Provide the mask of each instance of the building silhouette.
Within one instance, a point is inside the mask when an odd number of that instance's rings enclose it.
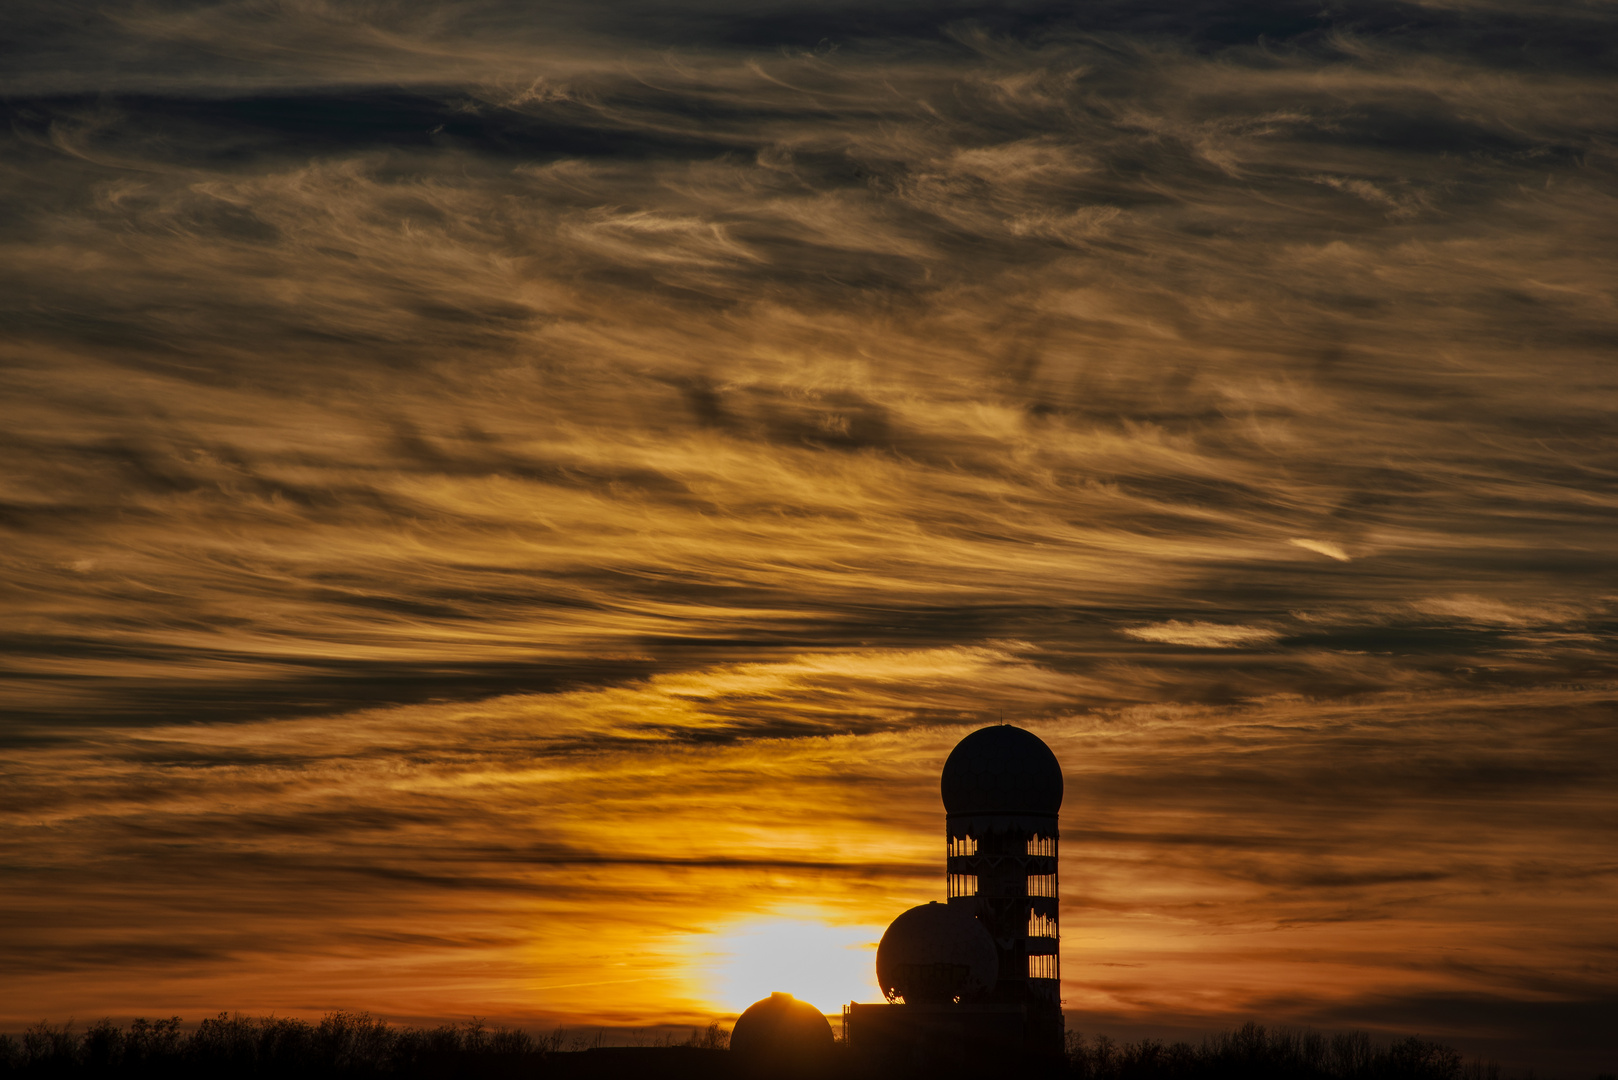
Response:
[[[819,1009],[786,993],[777,992],[753,1004],[740,1015],[730,1034],[730,1048],[735,1062],[751,1073],[783,1078],[820,1075],[832,1056],[834,1041],[831,1027]]]
[[[894,1070],[954,1071],[966,1065],[988,1068],[1061,1056],[1063,1045],[1059,963],[1058,816],[1063,794],[1062,770],[1050,748],[1030,731],[1002,724],[969,733],[951,752],[942,770],[941,793],[945,809],[946,909],[935,903],[906,911],[890,926],[878,951],[878,976],[889,1005],[851,1003],[844,1011],[845,1037],[855,1054]]]
[[[1000,972],[991,1000],[1028,1006],[1031,1026],[1052,1029],[1058,1047],[1061,1039],[1060,979],[1059,968],[1058,815],[1064,791],[1060,765],[1047,745],[1031,732],[1007,724],[978,730],[959,742],[947,759],[940,782],[946,817],[948,903],[969,909],[988,930],[996,946]]]

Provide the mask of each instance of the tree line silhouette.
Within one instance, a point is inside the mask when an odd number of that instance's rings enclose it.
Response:
[[[138,1018],[125,1029],[105,1019],[80,1031],[72,1024],[36,1024],[19,1037],[0,1035],[0,1077],[210,1078],[215,1077],[315,1080],[381,1077],[428,1080],[444,1077],[561,1077],[576,1072],[570,1060],[603,1048],[604,1033],[561,1029],[537,1035],[518,1028],[490,1027],[478,1021],[424,1028],[391,1025],[366,1013],[333,1012],[314,1024],[300,1019],[219,1014],[186,1033],[178,1017],[152,1021]],[[684,1052],[675,1058],[722,1056],[729,1035],[716,1023],[678,1043],[666,1037],[658,1048]]]
[[[1067,1075],[1077,1080],[1201,1080],[1205,1078],[1242,1078],[1246,1080],[1502,1080],[1499,1066],[1475,1060],[1468,1063],[1454,1048],[1412,1036],[1389,1044],[1377,1044],[1364,1031],[1329,1035],[1309,1030],[1271,1030],[1250,1021],[1240,1029],[1206,1037],[1199,1046],[1182,1041],[1169,1044],[1149,1038],[1132,1043],[1116,1043],[1103,1034],[1089,1039],[1070,1031],[1066,1041]]]
[[[315,1023],[297,1019],[220,1014],[185,1032],[179,1018],[134,1021],[125,1028],[104,1020],[82,1029],[39,1023],[19,1036],[0,1035],[0,1077],[170,1078],[187,1080],[216,1077],[315,1080],[479,1078],[549,1080],[632,1077],[683,1080],[750,1080],[725,1053],[728,1034],[717,1024],[694,1030],[682,1043],[667,1037],[655,1046],[607,1047],[602,1033],[558,1030],[543,1034],[473,1022],[426,1028],[392,1025],[363,1013],[333,1012]],[[1145,1039],[1129,1043],[1069,1032],[1063,1060],[1019,1065],[1018,1075],[1056,1080],[1503,1080],[1497,1066],[1464,1058],[1449,1046],[1412,1037],[1382,1045],[1361,1032],[1329,1035],[1311,1031],[1273,1030],[1252,1023],[1193,1043]],[[850,1080],[870,1075],[848,1048],[839,1044],[829,1076]]]

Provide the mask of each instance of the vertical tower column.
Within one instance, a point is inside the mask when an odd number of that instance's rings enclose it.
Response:
[[[987,928],[996,946],[999,973],[996,987],[984,1000],[1026,1006],[1030,1050],[1058,1055],[1062,1049],[1058,864],[1058,814],[1063,794],[1062,769],[1048,746],[1031,732],[1004,724],[978,730],[961,741],[947,759],[940,785],[946,812],[946,866],[948,903],[966,908]]]
[[[1059,835],[1056,815],[1004,814],[967,814],[947,816],[947,870],[949,903],[966,907],[984,923],[997,947],[999,976],[995,997],[1001,1001],[1037,1002],[1060,1007],[1058,848]]]

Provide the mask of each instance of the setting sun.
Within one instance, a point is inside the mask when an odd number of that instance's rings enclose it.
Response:
[[[845,1002],[882,1000],[874,978],[875,947],[881,935],[882,927],[835,925],[809,918],[767,918],[735,924],[701,940],[697,962],[702,966],[708,995],[725,1011],[739,1013],[752,1003],[781,990],[830,1014],[837,1014]]]

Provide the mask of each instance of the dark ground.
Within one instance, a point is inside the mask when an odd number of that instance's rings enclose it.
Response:
[[[749,1080],[782,1077],[847,1080],[904,1075],[894,1071],[880,1073],[839,1043],[825,1061],[738,1062],[724,1046],[725,1034],[715,1026],[682,1045],[563,1049],[560,1033],[537,1037],[525,1031],[465,1024],[429,1029],[395,1027],[362,1014],[335,1013],[314,1024],[299,1020],[218,1015],[188,1033],[177,1018],[153,1022],[138,1019],[125,1029],[106,1021],[81,1029],[40,1024],[20,1036],[0,1036],[0,1077],[15,1077],[312,1078],[535,1078],[539,1080],[620,1080],[645,1077],[672,1080]],[[1097,1080],[1500,1080],[1500,1071],[1486,1062],[1468,1061],[1446,1046],[1413,1038],[1381,1045],[1364,1035],[1269,1030],[1250,1024],[1196,1044],[1147,1041],[1124,1044],[1070,1033],[1064,1059],[960,1068],[958,1075]]]

